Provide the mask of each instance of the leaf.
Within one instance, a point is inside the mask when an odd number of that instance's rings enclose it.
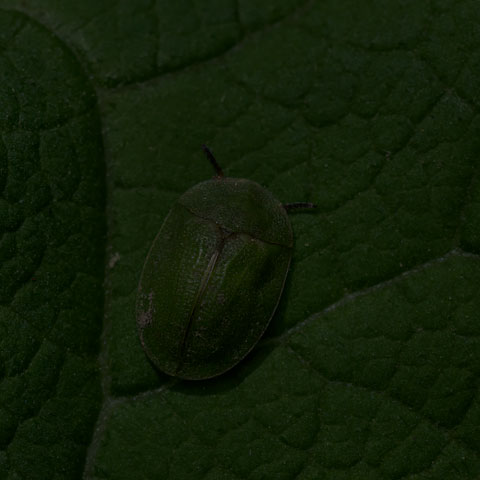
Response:
[[[0,477],[113,479],[150,478],[187,479],[476,479],[480,470],[479,336],[480,220],[478,81],[480,70],[480,9],[474,1],[242,1],[166,2],[128,1],[76,2],[0,0],[1,65],[0,226]],[[139,346],[134,319],[135,292],[146,253],[169,209],[183,191],[213,174],[199,147],[206,142],[228,176],[251,178],[268,187],[282,202],[315,201],[317,212],[291,214],[296,239],[293,263],[282,300],[265,337],[240,365],[217,379],[201,382],[179,382],[155,372]],[[104,228],[108,249],[103,261]]]
[[[0,478],[72,478],[80,476],[101,400],[101,393],[96,362],[102,308],[104,210],[103,155],[95,94],[78,63],[69,50],[45,28],[22,14],[0,11],[0,99],[1,107],[0,176],[0,416]]]

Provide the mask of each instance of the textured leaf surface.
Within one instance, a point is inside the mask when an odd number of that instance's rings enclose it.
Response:
[[[480,402],[477,384],[480,372],[480,185],[478,179],[479,146],[480,8],[474,1],[256,1],[114,1],[0,0],[0,129],[0,477],[4,478],[83,478],[102,479],[163,478],[174,479],[477,479],[480,471]],[[238,367],[216,380],[195,383],[172,380],[155,372],[141,350],[135,329],[134,310],[136,288],[146,252],[173,202],[188,188],[213,174],[199,147],[204,142],[211,147],[227,175],[250,178],[266,186],[282,201],[315,201],[317,212],[291,214],[295,237],[294,259],[281,304],[264,339]],[[108,251],[103,259],[105,227]],[[102,216],[106,199],[106,228]]]
[[[101,392],[96,364],[103,306],[104,196],[104,172],[100,130],[94,92],[77,60],[53,34],[23,14],[0,11],[0,341],[0,479],[73,478],[80,476],[101,400]]]

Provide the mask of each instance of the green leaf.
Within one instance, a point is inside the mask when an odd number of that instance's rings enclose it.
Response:
[[[101,400],[97,361],[103,304],[104,210],[104,177],[103,154],[95,93],[74,56],[52,33],[23,14],[0,11],[0,192],[0,478],[75,478],[80,476]]]
[[[479,133],[480,7],[473,1],[434,0],[220,1],[117,1],[0,0],[0,257],[0,479],[60,479],[242,479],[415,480],[476,479],[480,470],[480,407],[478,380],[480,373],[480,184],[478,178]],[[134,310],[136,288],[146,253],[172,204],[185,190],[213,174],[199,147],[205,143],[212,149],[227,175],[252,179],[268,187],[282,202],[314,201],[318,211],[291,215],[295,236],[294,260],[281,303],[264,338],[242,363],[218,379],[199,382],[176,381],[153,370],[137,339]]]

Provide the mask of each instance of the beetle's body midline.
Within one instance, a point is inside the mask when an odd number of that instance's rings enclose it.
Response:
[[[210,279],[212,275],[223,247],[223,240],[218,248],[211,257],[207,268],[201,280],[195,300],[194,300],[185,330],[182,343],[180,344],[179,359],[176,374],[182,368],[187,339],[194,321],[195,316],[201,303]]]

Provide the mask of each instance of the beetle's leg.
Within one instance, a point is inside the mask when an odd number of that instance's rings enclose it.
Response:
[[[293,203],[283,204],[283,206],[286,210],[303,209],[303,208],[308,209],[316,208],[317,207],[315,204],[307,202],[297,202]]]
[[[214,157],[211,151],[204,145],[202,145],[202,148],[206,155],[209,160],[213,166],[216,172],[218,178],[219,177],[224,177],[223,172],[221,168]]]

